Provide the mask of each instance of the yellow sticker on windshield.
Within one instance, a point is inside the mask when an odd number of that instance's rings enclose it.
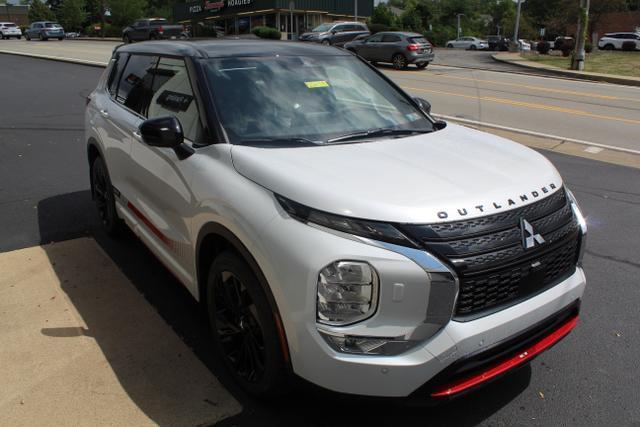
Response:
[[[309,82],[305,82],[305,84],[308,88],[312,89],[313,88],[330,87],[329,86],[328,82],[324,81],[311,81]]]

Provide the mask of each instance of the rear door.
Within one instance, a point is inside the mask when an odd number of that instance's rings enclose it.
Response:
[[[194,199],[190,186],[194,156],[181,160],[173,149],[149,146],[139,137],[133,142],[131,156],[133,164],[132,173],[132,185],[133,193],[130,199],[132,213],[142,222],[141,233],[156,253],[183,283],[189,286],[195,283],[191,253],[191,223]],[[185,144],[192,146],[203,138],[203,128],[201,124],[198,108],[188,70],[184,58],[161,57],[154,73],[152,88],[144,114],[148,119],[169,116],[176,117],[181,123],[185,138]]]
[[[401,50],[400,44],[402,39],[399,35],[395,34],[384,34],[381,41],[381,46],[378,50],[378,61],[391,62],[394,55]]]

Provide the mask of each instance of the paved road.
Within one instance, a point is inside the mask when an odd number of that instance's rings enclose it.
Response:
[[[287,399],[267,404],[255,401],[239,391],[220,368],[220,362],[212,359],[205,321],[189,294],[133,236],[127,234],[119,240],[108,240],[100,230],[88,191],[88,176],[82,132],[84,100],[102,71],[96,68],[2,55],[0,71],[3,98],[13,101],[0,104],[0,251],[87,236],[93,237],[160,315],[242,404],[244,413],[221,423],[225,425],[423,425],[427,423],[435,425],[631,425],[640,423],[639,363],[637,355],[640,350],[640,294],[638,288],[640,241],[635,235],[640,228],[640,170],[627,168],[553,153],[548,154],[574,190],[586,213],[590,228],[588,251],[584,261],[589,283],[583,303],[582,318],[578,329],[557,346],[534,361],[531,365],[475,394],[441,408],[407,408],[396,402],[347,398],[307,388]]]
[[[382,65],[383,70],[402,87],[415,96],[424,97],[432,103],[434,113],[476,121],[582,140],[588,142],[632,149],[640,151],[640,88],[600,83],[446,66],[431,65],[427,70],[398,72]],[[0,42],[0,51],[5,50],[79,59],[92,62],[106,62],[117,43],[111,42],[67,41],[32,42],[10,40]],[[504,71],[515,70],[514,66],[489,63],[489,53],[458,50],[439,49],[439,62],[451,65],[470,65],[474,67],[490,67]]]

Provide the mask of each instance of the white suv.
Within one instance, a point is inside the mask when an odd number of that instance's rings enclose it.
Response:
[[[225,40],[192,42],[164,41],[122,46],[115,51],[106,72],[87,101],[86,134],[92,193],[107,232],[116,234],[125,223],[208,310],[215,348],[239,383],[249,391],[262,396],[283,391],[292,373],[323,387],[340,392],[380,396],[409,396],[440,400],[459,395],[526,362],[561,339],[575,326],[586,279],[580,264],[587,226],[576,202],[552,164],[535,151],[499,137],[432,119],[427,101],[410,97],[365,61],[347,51],[314,44]]]
[[[636,46],[636,50],[640,50],[640,33],[626,32],[619,32],[617,33],[607,33],[599,40],[598,44],[598,48],[604,50],[621,50],[623,43],[628,41],[635,42]]]
[[[15,23],[9,22],[0,22],[0,36],[3,40],[5,39],[9,39],[13,37],[18,38],[16,39],[21,39],[22,35],[22,31]]]

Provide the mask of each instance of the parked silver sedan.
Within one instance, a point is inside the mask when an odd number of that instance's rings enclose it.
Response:
[[[473,37],[464,36],[466,37],[460,37],[454,40],[451,40],[446,43],[446,48],[462,48],[472,50],[482,50],[488,48],[488,41]]]

